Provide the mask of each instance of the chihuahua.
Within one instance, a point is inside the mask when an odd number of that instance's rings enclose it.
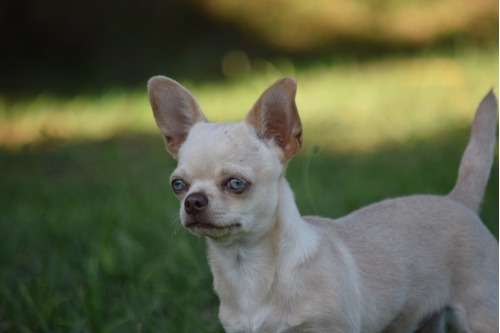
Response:
[[[387,200],[367,206],[341,218],[301,217],[285,175],[287,164],[302,145],[302,128],[295,102],[296,79],[289,77],[279,80],[264,91],[241,123],[209,123],[192,94],[176,81],[157,75],[148,82],[149,96],[156,122],[164,138],[168,152],[179,162],[170,179],[172,190],[181,202],[180,216],[182,224],[194,234],[207,237],[209,261],[214,280],[214,288],[220,299],[219,317],[227,332],[364,332],[445,332],[445,318],[451,316],[462,331],[479,333],[498,332],[499,297],[498,278],[498,243],[477,215],[491,169],[496,138],[497,100],[491,91],[479,105],[472,128],[470,139],[462,158],[455,187],[447,196],[419,195]]]

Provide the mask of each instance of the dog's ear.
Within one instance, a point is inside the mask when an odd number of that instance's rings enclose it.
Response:
[[[281,79],[268,88],[261,96],[247,115],[245,119],[246,123],[256,128],[258,136],[263,139],[272,139],[279,148],[281,148],[283,155],[282,159],[285,161],[290,159],[300,148],[302,144],[302,126],[295,102],[295,97],[297,86],[296,80],[291,77],[286,77]]]
[[[184,87],[175,81],[163,76],[155,76],[149,80],[148,85],[149,98],[157,125],[164,137],[167,149],[172,156],[177,160],[179,148],[185,140],[192,126],[199,122],[207,122],[194,96]]]

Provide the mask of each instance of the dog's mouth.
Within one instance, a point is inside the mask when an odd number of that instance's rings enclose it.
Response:
[[[241,227],[241,223],[236,223],[222,226],[207,222],[200,221],[196,219],[194,219],[186,223],[185,226],[187,228],[192,232],[197,235],[202,235],[214,238],[218,238],[226,236],[232,234],[236,233]]]

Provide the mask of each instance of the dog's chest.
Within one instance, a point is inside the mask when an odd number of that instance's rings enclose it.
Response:
[[[280,332],[295,324],[297,318],[290,313],[295,307],[292,300],[285,301],[287,294],[280,292],[280,287],[276,285],[276,280],[272,278],[273,274],[267,275],[261,271],[261,276],[256,276],[247,270],[247,276],[236,274],[234,269],[229,280],[223,279],[215,279],[215,286],[221,302],[219,312],[219,316],[227,332]],[[283,304],[288,304],[288,306],[283,306]],[[288,321],[292,319],[293,323]]]
[[[291,326],[286,320],[287,315],[282,311],[265,304],[261,304],[260,307],[246,304],[247,308],[241,307],[238,309],[227,306],[221,303],[219,315],[226,332],[236,333],[249,332],[280,332]]]

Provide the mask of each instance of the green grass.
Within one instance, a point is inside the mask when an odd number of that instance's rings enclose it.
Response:
[[[70,145],[48,151],[38,152],[1,150],[2,174],[10,177],[1,177],[0,248],[0,330],[16,332],[213,332],[220,330],[217,318],[217,300],[212,291],[212,282],[206,260],[204,241],[189,234],[180,228],[176,218],[178,204],[168,187],[168,175],[174,164],[164,151],[160,138],[142,135],[118,138],[103,142]],[[340,216],[358,207],[385,197],[419,193],[446,193],[455,181],[456,169],[467,134],[466,129],[401,146],[390,146],[369,154],[329,153],[321,151],[313,157],[308,174],[315,210],[304,193],[303,178],[306,156],[302,154],[292,161],[288,174],[302,212],[333,216]],[[498,164],[495,164],[482,215],[489,228],[498,236]]]
[[[97,144],[92,143],[68,146],[47,152],[36,153],[25,151],[15,153],[4,151],[0,153],[3,176],[1,182],[2,192],[0,268],[0,331],[67,332],[137,332],[190,332],[200,331],[200,327],[210,328],[219,327],[214,316],[217,304],[211,289],[211,283],[201,239],[193,239],[181,230],[173,217],[179,206],[168,190],[168,169],[173,167],[173,163],[167,159],[160,140],[147,137],[130,137]]]
[[[73,100],[59,100],[50,96],[11,105],[6,102],[0,112],[0,281],[0,332],[221,332],[217,317],[218,301],[212,290],[212,280],[206,259],[204,240],[193,236],[180,227],[177,219],[178,203],[170,191],[167,179],[175,164],[165,151],[143,92],[130,94],[114,93],[95,99],[83,96]],[[498,53],[490,51],[483,54],[469,53],[457,58],[430,56],[413,59],[403,58],[356,64],[323,63],[305,68],[289,67],[281,72],[295,73],[299,82],[297,101],[304,122],[306,147],[290,164],[288,175],[302,213],[338,217],[366,204],[389,197],[419,193],[445,194],[453,187],[461,154],[465,146],[474,109],[490,87],[498,84]],[[279,67],[270,64],[267,69],[229,83],[185,84],[192,88],[209,118],[216,120],[239,120],[265,87],[279,75]],[[494,235],[498,238],[498,157],[497,153],[481,216]],[[319,152],[308,161],[308,151],[313,144],[319,146]],[[304,169],[310,161],[309,170],[304,177]],[[9,142],[6,130],[13,135]]]

